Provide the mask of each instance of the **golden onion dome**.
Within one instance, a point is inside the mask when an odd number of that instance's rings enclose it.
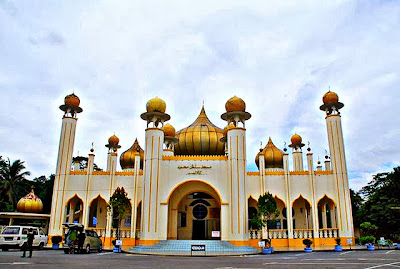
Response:
[[[175,137],[175,128],[171,125],[167,123],[168,124],[165,124],[163,128],[164,134],[164,136]]]
[[[73,93],[71,94],[66,96],[64,100],[65,105],[76,107],[79,107],[80,103],[80,99]]]
[[[328,92],[324,94],[323,98],[323,102],[325,105],[328,104],[336,103],[340,100],[339,99],[338,95],[334,92],[328,91]]]
[[[265,148],[257,154],[255,160],[257,167],[259,167],[259,157],[260,155],[264,155],[265,164],[265,168],[283,168],[283,152],[274,145],[270,137],[269,140]]]
[[[236,96],[234,96],[227,101],[225,105],[226,111],[227,112],[239,111],[244,112],[246,108],[246,105],[244,101],[240,98]]]
[[[116,136],[115,135],[111,136],[108,140],[108,143],[111,145],[118,145],[119,141],[119,138]]]
[[[147,102],[146,107],[146,111],[149,112],[154,112],[165,113],[166,109],[166,103],[161,99],[157,97],[155,97]]]
[[[231,129],[235,128],[235,124],[234,126],[233,122],[230,122],[223,130],[223,136],[225,137],[227,136],[227,132]]]
[[[195,121],[189,126],[177,132],[175,136],[179,141],[175,146],[175,155],[225,155],[224,143],[219,140],[223,137],[223,131],[219,128],[210,122],[206,114],[203,106],[199,115]]]
[[[24,197],[19,200],[17,204],[17,211],[27,213],[38,213],[42,212],[43,208],[43,204],[40,198],[34,194],[34,189],[33,186],[31,192]]]
[[[300,145],[302,142],[302,137],[300,136],[301,135],[295,134],[291,137],[291,143],[294,145]]]
[[[144,151],[140,146],[137,139],[135,139],[135,141],[131,147],[120,155],[120,164],[122,169],[132,169],[134,168],[135,160],[135,155],[138,154],[140,155],[140,169],[143,169],[144,157]]]

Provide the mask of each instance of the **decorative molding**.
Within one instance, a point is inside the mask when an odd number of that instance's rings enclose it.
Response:
[[[320,170],[322,171],[314,171],[314,174],[317,175],[326,175],[333,174],[333,170],[328,170],[324,171]]]
[[[83,171],[77,170],[79,171],[70,171],[69,174],[72,175],[87,175],[87,171]]]
[[[258,170],[257,172],[251,171],[252,172],[247,172],[247,175],[258,175],[259,177],[260,173]]]
[[[110,175],[110,171],[93,171],[93,173],[91,174],[96,175]]]
[[[228,157],[223,155],[184,155],[180,156],[162,156],[162,160],[174,160],[178,161],[185,160],[198,160],[202,161],[217,160],[228,160]]]
[[[290,175],[309,175],[309,171],[292,171],[291,170]]]
[[[284,175],[284,171],[265,171],[265,175]]]
[[[114,175],[125,176],[132,176],[134,175],[134,171],[119,171],[114,173],[116,174]]]

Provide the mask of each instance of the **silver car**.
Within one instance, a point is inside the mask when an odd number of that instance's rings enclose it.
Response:
[[[62,225],[64,225],[67,229],[64,239],[63,248],[64,252],[71,254],[81,252],[89,253],[93,251],[101,252],[103,247],[102,242],[100,238],[95,231],[91,230],[84,230],[84,226],[81,224],[70,224],[66,223]],[[78,244],[81,243],[81,246]]]

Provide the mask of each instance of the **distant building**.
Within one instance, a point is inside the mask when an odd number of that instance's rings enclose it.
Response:
[[[54,187],[49,236],[62,235],[64,222],[78,222],[98,232],[103,238],[105,247],[109,246],[116,233],[111,214],[107,211],[107,203],[117,187],[124,187],[131,201],[131,208],[125,219],[120,225],[124,245],[153,245],[161,240],[206,239],[217,239],[227,241],[234,245],[256,245],[259,238],[267,238],[267,232],[252,230],[250,219],[257,213],[257,200],[260,195],[268,191],[272,193],[277,202],[280,214],[275,224],[270,223],[269,234],[273,245],[279,247],[301,247],[303,238],[312,238],[315,246],[335,246],[334,238],[341,237],[343,242],[354,236],[348,180],[340,113],[343,104],[339,102],[337,94],[329,91],[324,95],[321,110],[325,111],[330,157],[326,156],[323,167],[319,160],[315,168],[311,149],[307,148],[304,159],[302,137],[295,133],[291,139],[293,167],[289,167],[289,155],[286,148],[282,151],[275,146],[270,138],[267,144],[254,156],[259,172],[246,172],[246,134],[245,123],[251,116],[246,110],[245,102],[236,96],[228,100],[225,106],[226,112],[221,116],[227,123],[225,128],[220,128],[211,123],[203,106],[197,119],[188,127],[176,132],[173,126],[165,123],[171,118],[166,112],[166,103],[157,97],[148,101],[145,112],[140,117],[147,122],[143,150],[136,139],[130,148],[121,154],[119,160],[122,171],[117,171],[119,140],[114,134],[108,139],[107,171],[94,171],[94,149],[83,163],[75,160],[72,165],[77,119],[77,114],[82,112],[79,99],[75,94],[68,95],[60,109],[64,111]]]

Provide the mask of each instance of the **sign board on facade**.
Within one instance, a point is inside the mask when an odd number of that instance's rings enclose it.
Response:
[[[350,245],[352,244],[352,239],[350,238],[347,239],[347,244]]]
[[[205,245],[191,245],[191,251],[205,251],[206,249]]]
[[[116,240],[115,245],[117,246],[121,246],[122,244],[122,240]]]
[[[264,248],[265,246],[265,241],[259,241],[258,244],[259,247]]]
[[[212,231],[212,236],[213,238],[217,238],[220,237],[220,231]]]

